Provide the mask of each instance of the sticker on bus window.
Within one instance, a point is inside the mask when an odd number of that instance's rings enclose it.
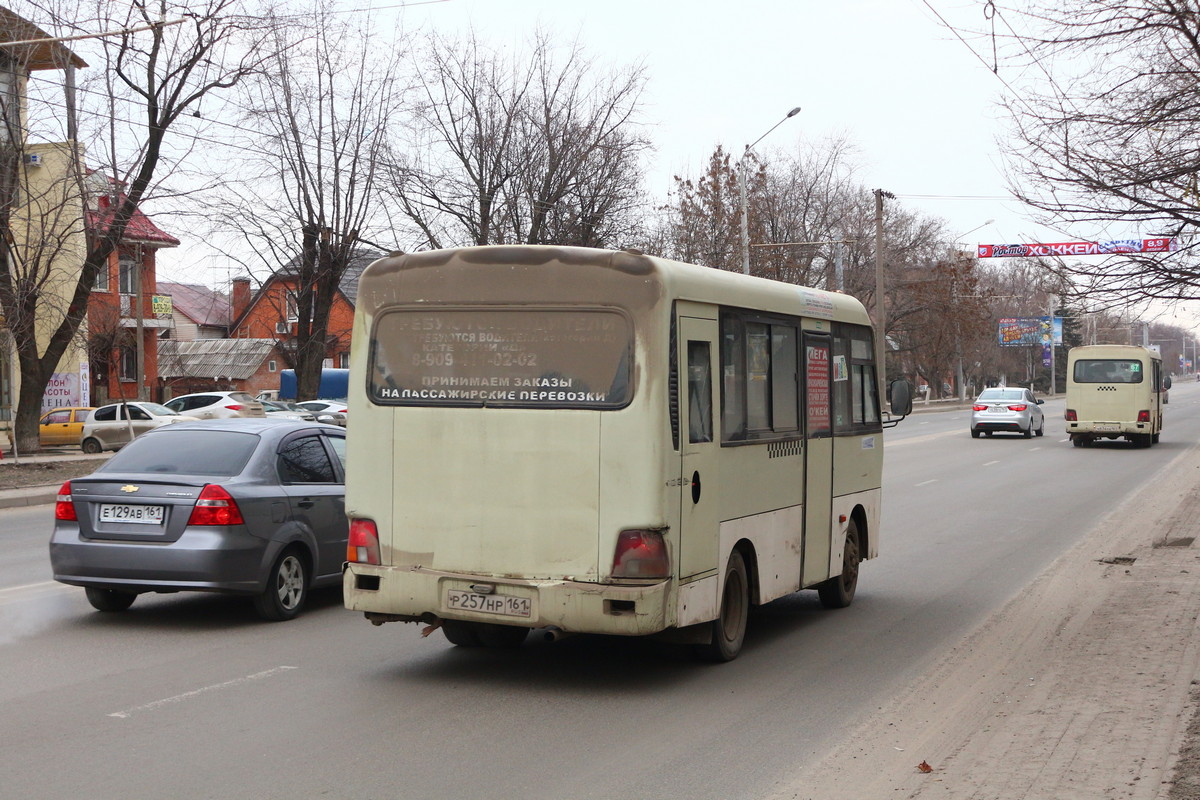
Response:
[[[833,361],[833,380],[836,382],[848,380],[848,362],[845,355],[835,355]]]
[[[606,309],[546,309],[516,307],[494,308],[395,309],[378,317],[370,343],[370,397],[376,404],[387,405],[507,406],[561,408],[619,408],[628,404],[632,390],[632,328],[627,316],[618,311]]]

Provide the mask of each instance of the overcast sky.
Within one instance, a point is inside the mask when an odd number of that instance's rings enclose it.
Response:
[[[648,191],[665,199],[674,174],[698,175],[717,144],[738,155],[796,106],[803,111],[780,126],[755,148],[763,155],[845,133],[859,150],[859,183],[891,191],[910,210],[946,219],[948,232],[966,245],[1142,237],[1154,233],[1124,229],[1054,230],[1038,226],[1008,191],[997,141],[1006,131],[998,101],[1006,87],[990,69],[992,43],[985,37],[960,41],[942,20],[964,30],[989,31],[982,0],[602,0],[446,0],[403,4],[380,0],[360,0],[384,20],[392,18],[405,30],[434,29],[447,33],[473,28],[481,39],[495,46],[523,48],[538,25],[569,42],[578,36],[588,54],[615,67],[644,63],[648,82],[643,112],[656,148],[647,173]],[[1020,18],[996,20],[1001,33],[1006,22],[1021,30]],[[1001,77],[1018,84],[1020,76],[1001,68]]]
[[[658,150],[648,176],[652,193],[665,196],[674,173],[699,174],[718,142],[737,155],[797,105],[804,109],[765,138],[758,148],[768,153],[843,132],[860,148],[863,184],[891,191],[912,209],[945,218],[956,235],[996,220],[969,237],[984,242],[1014,242],[1029,234],[1052,234],[1029,223],[1017,202],[968,198],[1008,198],[995,141],[1002,130],[995,101],[1003,85],[977,57],[942,24],[923,0],[628,0],[451,0],[407,7],[401,13],[406,25],[452,30],[474,29],[486,41],[518,47],[538,24],[569,40],[578,35],[588,52],[615,65],[645,63],[649,84],[644,113]],[[929,0],[935,10],[957,26],[984,27],[983,4],[980,0]]]

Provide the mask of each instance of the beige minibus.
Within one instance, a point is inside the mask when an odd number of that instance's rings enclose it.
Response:
[[[1163,408],[1170,379],[1163,374],[1162,359],[1158,352],[1144,347],[1119,345],[1090,345],[1069,350],[1066,392],[1066,428],[1073,445],[1079,447],[1089,446],[1099,439],[1126,439],[1137,447],[1148,447],[1158,442],[1163,423]]]
[[[884,415],[877,399],[874,332],[863,304],[849,296],[628,252],[552,246],[488,246],[390,256],[367,267],[359,283],[350,366],[347,495],[350,530],[343,586],[345,605],[373,622],[421,622],[458,646],[515,647],[535,628],[551,639],[568,634],[669,635],[709,660],[728,661],[741,651],[749,608],[802,589],[814,589],[825,607],[845,607],[855,595],[861,561],[879,552]],[[893,413],[908,414],[912,399],[904,382],[891,391]]]

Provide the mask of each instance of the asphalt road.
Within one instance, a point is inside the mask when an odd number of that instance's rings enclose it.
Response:
[[[0,512],[0,676],[0,795],[5,797],[180,798],[500,798],[753,798],[769,794],[854,728],[856,722],[938,661],[940,655],[1022,588],[1118,503],[1164,468],[1200,435],[1200,385],[1178,383],[1160,445],[1141,451],[1120,444],[1077,450],[1064,441],[1061,400],[1048,401],[1046,437],[970,439],[965,411],[915,415],[886,434],[885,515],[881,558],[865,564],[856,603],[846,611],[822,611],[813,592],[781,599],[755,614],[743,656],[727,665],[698,665],[673,648],[652,642],[578,637],[551,644],[532,640],[519,651],[458,650],[437,633],[425,640],[416,625],[373,626],[342,608],[336,591],[313,595],[309,612],[291,623],[261,624],[246,601],[202,595],[142,596],[125,615],[92,612],[81,590],[50,583],[46,552],[51,506]]]

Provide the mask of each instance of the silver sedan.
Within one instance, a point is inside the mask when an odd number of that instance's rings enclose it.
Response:
[[[986,388],[973,403],[970,429],[972,437],[977,438],[983,433],[990,437],[995,432],[1011,432],[1023,434],[1025,438],[1044,435],[1044,414],[1040,407],[1044,401],[1035,398],[1030,390],[1017,387]]]

